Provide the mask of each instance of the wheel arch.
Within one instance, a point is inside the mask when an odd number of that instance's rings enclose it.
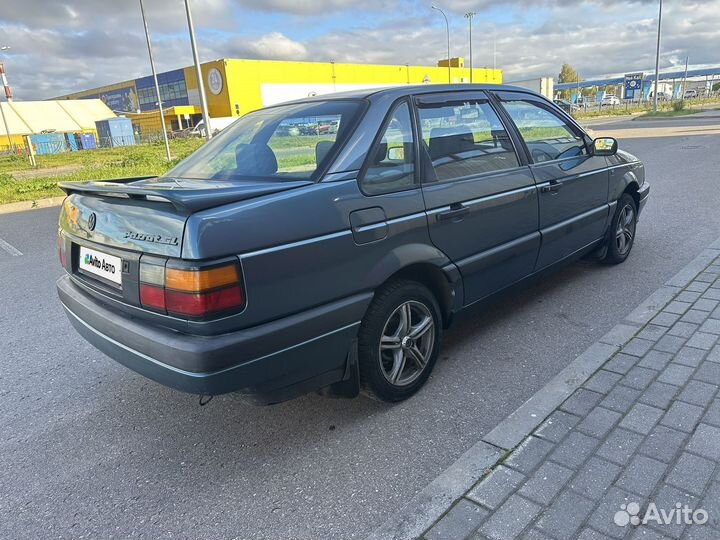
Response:
[[[624,189],[623,194],[629,194],[633,199],[637,208],[635,209],[639,208],[640,202],[639,189],[639,185],[636,180],[632,180],[626,185]]]
[[[456,288],[444,269],[427,262],[415,262],[399,269],[387,278],[381,286],[396,280],[407,279],[420,283],[427,287],[434,295],[440,307],[443,322],[443,326],[447,328],[451,322],[457,299],[458,294]],[[458,281],[455,285],[459,285]]]

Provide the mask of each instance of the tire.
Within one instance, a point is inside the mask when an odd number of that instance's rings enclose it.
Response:
[[[438,357],[442,338],[442,322],[440,309],[437,300],[429,289],[418,282],[407,280],[399,280],[388,283],[378,290],[361,324],[359,335],[358,357],[361,389],[368,396],[381,401],[396,402],[406,399],[419,390],[426,382]],[[407,322],[408,312],[410,316],[409,332]]]
[[[637,220],[637,207],[635,202],[631,195],[624,193],[619,200],[608,232],[607,249],[606,254],[602,262],[609,264],[618,264],[624,262],[629,255],[634,244]]]

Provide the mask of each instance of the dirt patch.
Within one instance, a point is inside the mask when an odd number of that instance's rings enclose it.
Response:
[[[21,171],[9,172],[10,176],[17,180],[26,180],[41,177],[59,177],[69,175],[83,168],[83,165],[77,164],[72,164],[49,168],[30,169]]]

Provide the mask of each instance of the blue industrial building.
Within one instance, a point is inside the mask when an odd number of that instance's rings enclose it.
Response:
[[[695,79],[704,77],[709,81],[713,80],[716,76],[720,76],[720,67],[713,68],[688,70],[686,74],[685,70],[661,73],[659,74],[658,81],[675,81],[673,88],[673,97],[679,98],[682,91],[682,81],[686,79]],[[586,88],[601,88],[609,86],[623,85],[626,76],[623,76],[611,78],[587,80],[577,82],[565,83],[558,83],[553,86],[556,91],[569,90],[574,90]],[[642,99],[648,99],[652,90],[655,79],[654,73],[649,74],[644,74],[642,82]],[[577,96],[573,94],[573,102]],[[597,92],[602,95],[605,92]]]

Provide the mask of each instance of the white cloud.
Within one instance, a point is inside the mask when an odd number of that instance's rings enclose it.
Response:
[[[331,13],[343,10],[358,9],[375,10],[380,4],[380,0],[366,0],[362,5],[358,5],[357,0],[237,0],[241,6],[260,11],[277,12],[301,15],[315,15]]]
[[[445,28],[426,0],[421,3],[404,0],[370,0],[362,4],[349,0],[296,1],[292,0],[192,0],[202,60],[226,57],[434,65],[445,53]],[[149,68],[137,1],[101,2],[94,0],[25,0],[0,13],[0,45],[12,45],[12,54],[3,58],[17,99],[44,98],[149,74]],[[638,1],[602,0],[514,0],[502,4],[505,22],[497,29],[497,63],[509,80],[557,74],[563,61],[572,64],[584,78],[653,68],[655,50],[656,0]],[[720,0],[702,2],[670,0],[665,3],[661,68],[680,67],[689,55],[691,64],[717,64],[720,39]],[[187,66],[192,62],[182,0],[145,0],[158,69],[164,70]],[[452,54],[468,57],[467,25],[460,13],[471,8],[478,12],[473,33],[475,67],[492,66],[495,29],[482,14],[483,5],[497,10],[497,0],[442,0],[451,22]],[[268,31],[268,19],[274,27]]]
[[[248,44],[258,58],[282,60],[305,60],[308,56],[308,52],[305,46],[301,43],[292,40],[279,32],[273,32],[262,36],[255,41]]]

